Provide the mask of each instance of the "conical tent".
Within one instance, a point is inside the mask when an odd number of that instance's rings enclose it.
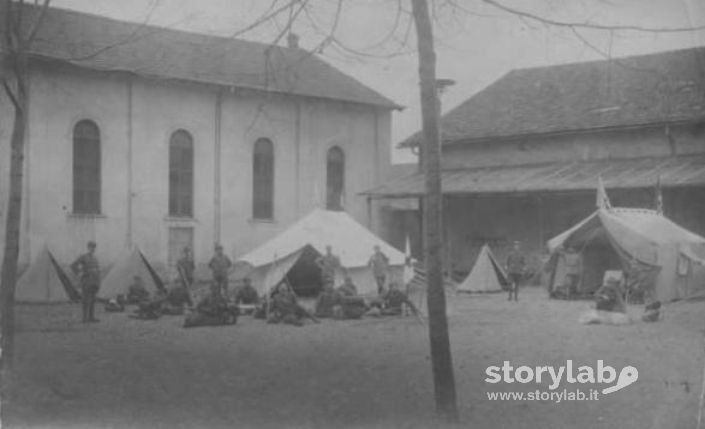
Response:
[[[98,295],[100,298],[109,299],[121,294],[126,295],[130,286],[133,282],[135,276],[140,276],[143,281],[145,287],[150,294],[154,294],[159,290],[164,290],[164,283],[143,254],[138,247],[136,247],[130,251],[125,252],[116,262],[102,281]]]
[[[460,292],[481,293],[500,292],[509,284],[507,276],[504,270],[497,261],[487,244],[484,244],[471,271],[456,290]]]
[[[76,302],[80,300],[80,295],[70,279],[60,266],[48,248],[44,247],[35,260],[22,275],[18,281],[16,287],[15,298],[17,302],[67,302],[71,301]]]
[[[251,278],[253,284],[262,294],[284,279],[294,277],[306,277],[300,273],[295,273],[297,266],[306,265],[309,273],[317,271],[313,262],[317,256],[325,253],[326,246],[331,246],[333,251],[340,259],[345,271],[341,271],[336,274],[336,285],[342,283],[342,275],[349,275],[361,294],[374,294],[378,290],[368,263],[376,244],[389,259],[389,280],[402,284],[405,255],[375,235],[344,212],[317,209],[250,253],[239,258],[236,265],[240,271],[247,271],[246,275]]]

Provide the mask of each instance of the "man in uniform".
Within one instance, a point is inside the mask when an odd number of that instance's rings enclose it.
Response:
[[[87,244],[87,253],[83,254],[72,263],[70,267],[73,273],[80,278],[80,282],[82,293],[82,322],[85,323],[99,321],[95,318],[94,311],[95,301],[100,285],[100,269],[98,261],[95,256],[96,243],[90,240]]]
[[[333,288],[335,280],[335,274],[337,269],[341,268],[341,264],[340,259],[332,253],[332,248],[329,244],[326,248],[326,254],[319,257],[316,261],[317,265],[321,268],[322,285],[324,289],[328,287]]]
[[[564,254],[564,258],[566,270],[566,279],[568,283],[568,297],[574,297],[578,292],[578,288],[580,284],[582,273],[582,256],[572,247],[567,247],[567,248]]]
[[[506,268],[510,282],[509,296],[508,301],[513,299],[518,302],[518,290],[525,268],[525,258],[520,249],[520,241],[515,241],[512,249],[507,257]]]
[[[140,275],[135,275],[133,278],[133,283],[129,286],[127,296],[127,304],[138,304],[143,301],[149,299],[149,293],[145,287],[144,283]]]
[[[212,271],[213,277],[213,284],[212,288],[215,293],[220,293],[224,299],[228,299],[228,272],[232,264],[231,260],[223,252],[223,248],[219,243],[215,247],[215,254],[209,262],[209,267]]]
[[[183,285],[188,289],[193,285],[195,265],[189,246],[183,248],[182,256],[177,262],[177,267],[179,274],[181,280],[187,284]]]
[[[389,260],[387,256],[381,251],[379,245],[374,245],[374,252],[370,259],[368,264],[372,269],[377,284],[378,290],[378,294],[381,295],[384,293],[384,287],[386,280],[389,264]]]

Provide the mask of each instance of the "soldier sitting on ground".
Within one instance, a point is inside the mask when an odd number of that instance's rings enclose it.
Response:
[[[326,285],[323,290],[320,294],[316,303],[315,310],[315,316],[321,318],[329,318],[333,317],[333,310],[335,306],[339,305],[340,297],[340,293],[328,285]]]
[[[280,283],[275,290],[271,298],[270,303],[268,323],[284,323],[302,327],[304,319],[309,319],[316,323],[320,322],[311,313],[299,304],[295,294],[286,283]]]
[[[407,295],[399,289],[397,283],[391,283],[388,290],[381,298],[370,303],[370,308],[377,308],[381,315],[401,315],[403,312],[403,306],[407,306],[414,314],[418,314],[418,311],[413,303],[409,299]]]
[[[212,326],[231,325],[236,323],[239,315],[237,306],[227,301],[220,293],[220,288],[213,288],[196,306],[194,311],[186,315],[184,322],[184,327],[207,326]]]
[[[166,298],[162,305],[162,314],[179,315],[183,314],[185,306],[192,307],[193,303],[190,295],[188,291],[181,282],[176,282],[178,283],[168,291]]]
[[[140,302],[133,317],[146,320],[156,320],[163,314],[162,309],[167,297],[167,292],[164,290],[159,290],[152,299],[147,299]]]
[[[620,286],[620,281],[611,277],[606,283],[595,292],[596,310],[626,313],[626,307],[624,302],[622,290]]]
[[[338,304],[334,309],[334,317],[338,319],[360,319],[368,309],[364,299],[358,295],[357,289],[350,276],[345,276],[344,283],[338,289]]]
[[[140,275],[134,275],[132,284],[129,286],[127,296],[127,304],[139,304],[139,303],[149,299],[149,293],[146,288],[142,279]]]
[[[339,286],[337,290],[341,296],[347,297],[354,296],[358,296],[358,291],[356,285],[352,282],[352,278],[350,276],[346,275],[344,279],[344,283],[340,286]]]
[[[241,306],[246,306],[252,308],[258,306],[260,301],[259,296],[256,289],[252,286],[251,281],[248,277],[243,280],[243,285],[236,291],[234,299],[236,305]]]

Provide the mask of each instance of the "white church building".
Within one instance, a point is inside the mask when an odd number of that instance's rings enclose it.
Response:
[[[381,222],[378,209],[358,193],[382,183],[390,166],[391,113],[400,106],[298,47],[293,35],[287,48],[111,20],[98,16],[53,8],[49,10],[32,50],[29,84],[30,103],[25,158],[20,264],[26,264],[47,244],[63,264],[84,251],[87,240],[98,242],[97,255],[103,266],[111,265],[123,250],[137,244],[160,271],[172,266],[184,246],[192,247],[198,264],[210,259],[214,243],[221,243],[232,260],[278,233],[317,207],[346,211],[377,233]],[[2,94],[0,108],[0,242],[4,234],[9,175],[9,144],[12,122],[11,102]]]

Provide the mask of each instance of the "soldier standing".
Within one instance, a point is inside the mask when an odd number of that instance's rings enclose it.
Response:
[[[209,262],[209,267],[212,271],[213,277],[213,289],[214,293],[220,293],[223,299],[227,299],[228,295],[228,272],[232,264],[231,260],[224,254],[222,245],[218,244],[215,247],[215,254]]]
[[[79,277],[82,291],[82,322],[85,323],[99,321],[95,318],[94,311],[95,301],[100,285],[100,269],[98,261],[95,256],[96,243],[90,240],[87,244],[88,252],[82,255],[73,262],[70,267],[73,273]]]
[[[525,268],[525,258],[520,249],[520,242],[515,240],[514,245],[507,258],[506,265],[506,269],[509,277],[510,283],[509,295],[508,300],[513,300],[518,301],[518,290]]]
[[[333,254],[331,245],[326,245],[326,254],[320,257],[315,261],[321,270],[322,283],[323,289],[328,288],[333,288],[335,280],[335,273],[338,268],[341,268],[341,263],[339,258]]]
[[[182,256],[177,262],[177,269],[179,273],[181,280],[185,283],[184,287],[189,288],[193,285],[195,265],[189,246],[183,248]]]
[[[372,269],[377,284],[378,290],[378,294],[381,295],[384,293],[384,288],[386,281],[389,263],[389,259],[380,249],[380,245],[374,245],[374,252],[370,259],[368,264]]]

